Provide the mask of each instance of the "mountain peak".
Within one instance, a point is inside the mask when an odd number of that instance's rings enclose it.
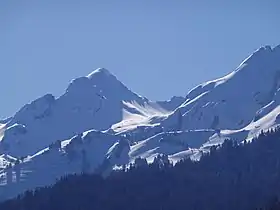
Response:
[[[251,69],[262,69],[270,67],[270,69],[274,69],[273,64],[274,66],[276,65],[278,66],[280,62],[279,63],[280,50],[280,46],[272,47],[270,45],[267,45],[260,47],[256,50],[244,60],[241,63],[236,69],[235,71],[241,70],[243,66],[249,64],[251,67]]]
[[[112,75],[110,71],[105,68],[99,68],[95,70],[88,75],[87,78],[91,79],[93,77],[98,75],[107,76],[112,76],[116,77],[113,75]]]
[[[92,88],[96,88],[97,87],[100,89],[105,89],[111,87],[117,87],[123,84],[112,74],[107,69],[103,68],[98,68],[86,76],[83,76],[72,80],[67,89],[67,92],[76,92],[81,93],[81,91],[83,92],[92,91]]]

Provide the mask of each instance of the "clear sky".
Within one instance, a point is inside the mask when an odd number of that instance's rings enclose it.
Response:
[[[51,93],[57,96],[62,94],[71,79],[89,74],[93,70],[99,67],[107,68],[132,90],[152,100],[159,100],[168,99],[175,94],[185,96],[189,89],[202,82],[222,76],[232,70],[246,57],[262,45],[270,45],[274,46],[280,44],[280,0],[274,0],[171,0],[103,0],[97,1],[73,0],[0,0],[0,74],[1,86],[0,117],[10,116],[25,104],[47,93]]]

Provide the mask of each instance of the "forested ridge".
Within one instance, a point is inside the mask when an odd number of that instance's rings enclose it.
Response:
[[[14,199],[6,201],[0,204],[0,210],[95,210],[178,210],[184,209],[189,210],[218,210],[222,209],[233,210],[249,210],[269,206],[265,209],[279,209],[279,202],[274,201],[280,194],[280,129],[278,128],[261,134],[250,142],[245,142],[239,145],[233,140],[227,140],[219,147],[213,146],[208,154],[204,154],[200,161],[194,162],[189,159],[182,160],[173,166],[166,156],[158,156],[151,165],[147,163],[145,159],[138,159],[127,169],[112,172],[110,176],[105,178],[97,174],[69,175],[61,178],[55,185],[36,189],[32,191],[28,191]]]

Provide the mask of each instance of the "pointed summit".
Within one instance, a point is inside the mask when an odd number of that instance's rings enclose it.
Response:
[[[114,75],[108,70],[104,68],[98,68],[85,77],[86,78],[90,81],[91,84],[101,88],[103,89],[112,88],[111,90],[114,90],[114,88],[126,87],[125,86],[122,82],[118,80],[116,76]]]
[[[91,92],[96,88],[100,90],[100,89],[104,90],[110,88],[111,90],[115,90],[115,88],[119,88],[120,86],[124,86],[117,78],[106,69],[104,68],[99,68],[88,74],[90,75],[80,77],[73,80],[71,82],[68,87],[66,92],[69,92],[81,94],[81,92],[85,93],[86,92]]]
[[[107,76],[112,76],[116,77],[110,73],[110,71],[104,68],[99,68],[95,70],[88,75],[87,78],[91,79],[93,77],[98,75]]]
[[[77,78],[71,81],[66,91],[66,95],[73,95],[73,97],[86,98],[90,96],[90,95],[94,95],[102,93],[103,97],[117,101],[129,101],[133,100],[142,102],[148,100],[135,93],[126,87],[122,82],[117,79],[117,77],[110,73],[107,69],[103,68],[98,68],[89,74],[89,75]]]

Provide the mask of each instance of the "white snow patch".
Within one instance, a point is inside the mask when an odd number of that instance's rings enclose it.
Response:
[[[6,128],[6,124],[0,124],[0,142],[1,142],[4,135],[5,130]]]

